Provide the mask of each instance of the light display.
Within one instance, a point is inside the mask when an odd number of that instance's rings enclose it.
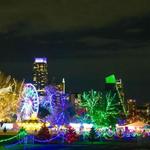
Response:
[[[39,130],[43,124],[42,122],[38,122],[34,121],[36,122],[25,122],[17,123],[17,124],[19,127],[20,128],[22,127],[27,130],[25,131],[28,131],[28,133],[34,133],[34,132]],[[50,124],[51,123],[46,123],[47,128]]]
[[[89,132],[93,126],[93,124],[83,123],[69,123],[70,126],[75,129],[78,134],[81,130],[84,132]]]
[[[12,137],[5,139],[0,140],[0,143],[4,142],[9,141],[16,138],[17,139],[18,138],[22,138],[26,136],[27,134],[26,130],[22,128],[21,128],[18,133],[18,134]]]
[[[45,100],[44,98],[42,102],[41,100],[41,106],[47,109],[50,113],[51,114],[45,117],[45,121],[49,121],[50,122],[54,125],[56,124],[59,125],[63,125],[65,123],[69,122],[69,118],[66,116],[68,116],[68,112],[66,111],[68,106],[67,94],[65,94],[60,91],[55,87],[50,85],[45,88],[46,94]]]
[[[77,141],[78,137],[77,133],[76,133],[75,129],[70,126],[67,128],[67,130],[65,136],[65,140],[66,140],[68,144],[69,142],[69,144],[74,142]]]
[[[4,142],[9,141],[18,137],[18,135],[16,135],[7,139],[4,139],[0,140],[0,143]]]
[[[114,74],[111,75],[106,77],[105,80],[105,82],[106,86],[105,84],[107,91],[112,91],[112,92],[117,94],[116,97],[117,95],[120,105],[120,107],[119,105],[120,109],[122,109],[124,115],[127,117],[127,111],[125,105],[124,95],[123,88],[122,80],[120,79],[117,80]]]
[[[97,92],[92,90],[88,92],[84,92],[82,96],[81,94],[81,101],[80,106],[86,108],[87,111],[85,115],[88,116],[89,119],[91,119],[91,122],[98,126],[104,126],[115,125],[115,124],[117,120],[118,113],[119,113],[117,109],[117,104],[115,103],[115,99],[116,95],[114,93],[114,96],[111,92],[104,94],[100,93],[102,92]]]
[[[20,106],[17,118],[17,121],[26,120],[30,119],[32,115],[37,116],[39,108],[39,99],[38,94],[35,87],[33,87],[35,86],[29,83],[26,84],[24,84],[23,90],[21,94],[19,99],[20,101]]]
[[[124,131],[127,130],[139,132],[142,132],[144,130],[149,132],[150,131],[150,125],[147,124],[141,121],[136,121],[136,122],[129,124],[124,125],[120,125],[116,124],[116,130],[119,130],[120,129]],[[149,127],[149,128],[145,128],[148,127]]]
[[[92,90],[88,92],[84,92],[82,96],[81,106],[85,107],[91,116],[93,114],[95,110],[94,110],[100,101],[103,101],[101,100],[102,98],[102,93],[94,91],[95,90]]]
[[[122,92],[122,88],[118,88],[120,87],[116,84],[115,87],[120,101],[123,111],[124,115],[127,116],[127,111],[125,105],[124,97],[124,93]]]
[[[0,91],[0,95],[4,95],[5,94],[13,92],[12,91],[12,86],[10,84],[9,86],[5,88],[1,88]]]
[[[46,93],[45,100],[44,98],[41,102],[41,106],[45,108],[52,114],[53,114],[56,108],[55,106],[57,102],[58,104],[58,100],[56,103],[56,96],[60,96],[60,92],[53,86],[47,86],[45,89]]]
[[[54,137],[47,140],[40,140],[36,138],[34,140],[35,142],[44,143],[48,143],[60,137],[62,135],[59,134]]]
[[[7,76],[1,73],[0,74],[0,110],[2,110],[0,114],[0,121],[6,121],[8,122],[15,121],[15,116],[17,113],[17,111],[19,107],[19,98],[21,91],[22,93],[22,88],[24,81],[20,82],[15,80],[15,79],[10,76],[7,77]]]
[[[114,74],[111,75],[105,78],[105,82],[111,84],[115,84],[116,83],[116,79]]]

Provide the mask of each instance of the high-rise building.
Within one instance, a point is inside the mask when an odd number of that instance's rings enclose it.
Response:
[[[48,75],[47,58],[36,58],[34,59],[33,68],[33,83],[36,88],[38,92],[39,96],[44,96],[45,94],[45,89],[44,89],[48,82]]]
[[[128,114],[130,117],[135,117],[136,115],[137,109],[136,100],[132,99],[128,99],[130,100],[127,100]]]

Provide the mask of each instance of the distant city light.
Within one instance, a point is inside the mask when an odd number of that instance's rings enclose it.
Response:
[[[35,58],[35,62],[38,63],[47,63],[47,58],[43,57],[45,58]]]

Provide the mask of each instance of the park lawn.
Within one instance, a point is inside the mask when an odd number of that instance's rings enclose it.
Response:
[[[14,136],[10,135],[0,135],[0,140],[7,139]]]
[[[19,140],[15,138],[7,141],[0,142],[0,146],[3,145],[11,144],[16,142],[17,141]],[[9,135],[5,134],[7,135],[0,135],[0,141],[9,139],[10,138],[15,136],[13,135]],[[0,148],[0,150],[1,150],[1,149]]]
[[[0,150],[20,150],[27,149],[34,150],[32,149],[37,150],[69,150],[67,149],[71,150],[75,150],[80,149],[85,150],[89,149],[90,150],[97,150],[99,149],[104,150],[108,149],[106,150],[121,150],[119,149],[126,150],[142,150],[140,149],[148,150],[150,149],[150,145],[143,144],[141,145],[137,144],[139,143],[134,144],[136,143],[115,143],[111,145],[110,144],[106,142],[106,144],[80,144],[82,145],[76,144],[45,144],[47,145],[43,144],[28,144],[26,145],[20,144],[13,147],[6,148],[4,147],[0,147]]]

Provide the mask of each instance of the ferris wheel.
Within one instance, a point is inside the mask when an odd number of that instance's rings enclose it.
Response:
[[[36,117],[38,113],[39,109],[39,99],[37,91],[34,85],[30,83],[26,83],[28,84],[24,84],[23,90],[20,97],[20,106],[19,111],[17,116],[17,120],[19,121],[23,120],[27,120],[31,118],[32,114],[33,115]]]

